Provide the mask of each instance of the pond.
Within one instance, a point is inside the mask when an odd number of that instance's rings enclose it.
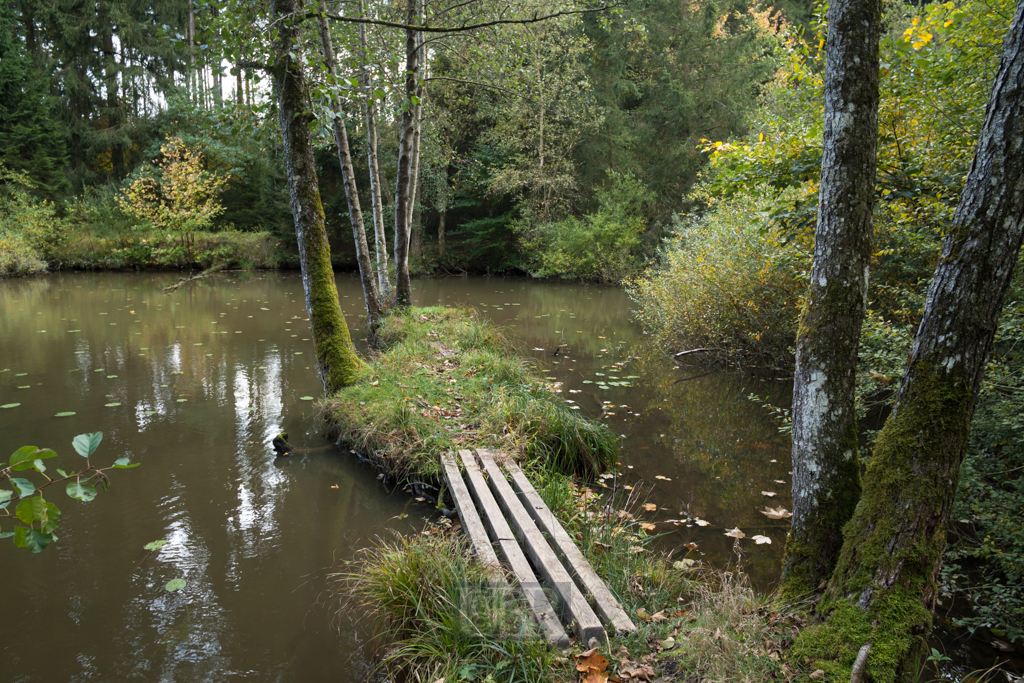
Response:
[[[399,490],[385,489],[371,469],[322,437],[311,398],[320,396],[299,276],[292,273],[226,273],[164,293],[178,275],[158,274],[69,274],[0,283],[0,405],[20,404],[0,411],[0,430],[8,453],[25,444],[54,448],[61,456],[51,467],[79,467],[70,440],[78,433],[102,430],[105,437],[94,460],[104,465],[126,455],[141,468],[113,472],[111,488],[86,504],[53,493],[63,513],[59,539],[40,555],[0,544],[0,575],[6,617],[0,631],[4,681],[116,680],[310,680],[371,678],[371,632],[356,610],[332,601],[327,576],[381,536],[418,530],[437,513]],[[655,524],[661,548],[686,551],[720,565],[736,560],[729,528],[771,539],[770,545],[743,541],[743,566],[758,587],[768,589],[777,574],[788,523],[761,514],[765,506],[791,508],[788,439],[750,393],[787,408],[790,385],[723,374],[707,375],[663,355],[646,354],[625,293],[618,289],[484,277],[415,281],[414,304],[467,304],[506,329],[581,412],[605,420],[622,438],[623,472],[607,486],[631,486],[638,501],[659,507],[642,515]],[[336,280],[356,343],[366,343],[358,278],[343,273]],[[302,454],[275,460],[269,441],[283,429]],[[174,577],[186,579],[186,589],[168,594],[163,586]],[[161,538],[169,543],[155,554],[142,547]]]

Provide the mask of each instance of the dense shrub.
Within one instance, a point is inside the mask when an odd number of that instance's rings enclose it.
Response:
[[[34,197],[29,193],[34,184],[25,175],[0,167],[0,276],[23,275],[46,271],[45,259],[52,257],[67,239],[66,225],[58,217],[54,206],[51,202]]]
[[[703,217],[687,216],[678,218],[674,235],[664,245],[661,263],[630,283],[629,293],[639,306],[638,317],[646,331],[664,345],[679,349],[705,348],[719,361],[772,366],[787,358],[793,341],[800,297],[805,287],[804,269],[810,258],[804,249],[788,243],[780,228],[767,217],[770,202],[757,189],[748,195],[720,201]]]

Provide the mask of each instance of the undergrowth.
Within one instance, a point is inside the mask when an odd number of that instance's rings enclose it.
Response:
[[[540,379],[499,330],[467,309],[435,307],[400,312],[386,318],[376,335],[381,352],[372,360],[371,369],[361,381],[336,393],[322,404],[323,416],[342,442],[365,455],[391,478],[437,480],[441,454],[458,449],[491,448],[503,450],[522,462],[540,460],[562,470],[590,479],[616,462],[619,439],[605,425],[578,415],[557,391],[558,387]]]

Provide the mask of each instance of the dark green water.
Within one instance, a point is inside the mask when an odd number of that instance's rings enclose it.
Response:
[[[310,397],[320,395],[298,276],[273,274],[220,274],[167,294],[161,288],[178,278],[167,274],[80,274],[0,282],[0,405],[21,404],[0,411],[0,433],[8,452],[28,443],[61,453],[52,467],[78,467],[70,439],[81,432],[104,431],[98,462],[129,456],[142,467],[114,472],[113,487],[88,505],[53,494],[64,514],[57,542],[38,556],[0,542],[0,582],[4,587],[0,681],[157,680],[366,680],[370,674],[370,636],[352,611],[339,612],[328,596],[328,573],[381,535],[419,530],[434,513],[428,506],[382,487],[373,472],[319,434]],[[768,415],[745,397],[753,392],[788,405],[788,387],[727,375],[702,376],[665,358],[644,358],[639,330],[630,320],[628,299],[620,290],[497,278],[456,278],[414,282],[416,304],[467,303],[508,330],[583,413],[604,418],[623,438],[623,474],[618,481],[660,508],[643,516],[656,524],[664,549],[695,543],[704,557],[720,565],[735,558],[728,528],[772,539],[769,545],[743,540],[744,566],[758,586],[769,588],[778,569],[787,523],[759,514],[766,505],[790,508],[788,442]],[[363,337],[361,291],[355,277],[340,275],[337,282],[355,339]],[[276,462],[268,442],[284,428],[306,453]],[[164,592],[164,583],[180,576],[189,585],[176,595]],[[170,542],[153,556],[142,546],[160,538]],[[706,520],[706,527],[668,522],[686,518]],[[551,356],[561,342],[568,353]]]

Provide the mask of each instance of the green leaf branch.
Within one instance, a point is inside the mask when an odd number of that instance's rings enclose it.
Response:
[[[71,498],[87,502],[95,498],[99,488],[106,489],[111,484],[107,471],[114,469],[130,469],[139,465],[130,463],[128,458],[119,458],[109,467],[96,467],[91,464],[90,457],[96,452],[103,438],[102,432],[79,434],[71,442],[77,454],[86,459],[86,466],[84,470],[67,472],[59,468],[54,469],[55,477],[50,476],[43,461],[59,456],[52,449],[24,445],[12,454],[8,463],[0,463],[0,520],[10,520],[15,524],[10,531],[0,525],[0,539],[13,538],[14,547],[28,548],[31,552],[42,552],[57,536],[55,532],[61,519],[61,512],[56,504],[45,499],[44,490],[64,482],[66,494]],[[37,472],[37,482],[13,474],[30,470]]]

